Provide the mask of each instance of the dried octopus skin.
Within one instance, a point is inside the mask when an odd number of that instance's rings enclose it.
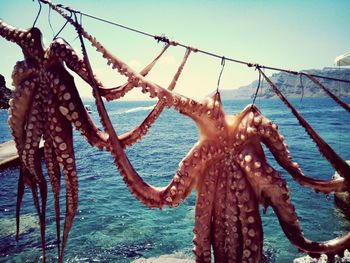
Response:
[[[48,56],[58,58],[65,62],[70,69],[71,69],[84,79],[87,83],[91,84],[83,61],[78,59],[78,57],[65,41],[58,39],[51,46],[50,52]],[[159,101],[154,108],[140,125],[131,131],[121,135],[118,137],[124,147],[130,146],[142,138],[148,131],[153,123],[154,123],[161,113],[165,105],[162,101]],[[118,88],[114,89],[102,89],[102,83],[94,77],[95,81],[100,88],[100,95],[105,96],[108,100],[115,99],[124,94],[133,87],[133,83],[129,82]],[[182,71],[189,55],[192,49],[187,49],[184,58],[172,80],[167,90],[173,90]],[[168,44],[163,49],[159,55],[145,68],[139,73],[144,76],[147,75],[157,61],[169,46]],[[107,135],[103,136],[107,138]]]
[[[259,147],[256,145],[251,145],[245,148],[241,153],[243,157],[239,165],[245,172],[248,176],[249,183],[253,187],[255,194],[259,199],[259,202],[266,207],[271,205],[275,212],[279,220],[281,226],[287,237],[291,242],[293,244],[301,250],[314,256],[323,254],[332,255],[342,252],[350,243],[350,234],[347,234],[343,237],[325,242],[319,242],[311,241],[305,238],[300,227],[298,219],[293,205],[290,200],[289,193],[285,180],[283,180],[280,174],[267,163],[264,155],[252,155],[252,150]],[[260,145],[260,151],[263,151]],[[251,158],[247,158],[247,156],[251,156]],[[259,165],[254,164],[259,163]]]
[[[235,262],[240,262],[242,259],[242,241],[242,228],[241,223],[239,219],[239,212],[236,194],[237,190],[237,184],[235,183],[236,177],[240,176],[242,172],[237,169],[239,168],[235,165],[233,165],[229,170],[227,177],[226,192],[226,202],[225,215],[224,213],[225,219],[225,255],[228,263]]]
[[[243,112],[247,112],[241,116],[246,116],[239,121],[246,127],[241,130],[241,134],[245,134],[246,137],[251,138],[258,136],[263,143],[267,146],[279,164],[300,184],[311,188],[318,192],[326,193],[327,194],[333,192],[341,192],[347,189],[344,179],[339,179],[321,180],[312,178],[304,175],[297,163],[295,163],[290,155],[287,144],[284,141],[284,137],[278,130],[277,125],[272,122],[261,114],[259,110],[253,105],[251,106],[247,106]],[[252,110],[252,113],[248,112]]]
[[[215,191],[219,170],[212,167],[208,172],[204,174],[203,183],[197,186],[197,195],[195,212],[195,216],[194,237],[193,241],[194,245],[193,251],[196,256],[196,262],[211,262],[211,232],[210,223],[212,220],[212,209],[208,209],[214,204],[215,195]]]
[[[313,82],[317,85],[330,97],[339,105],[343,108],[348,112],[350,113],[350,107],[347,103],[343,101],[334,94],[328,89],[319,81],[316,78],[309,74],[304,72],[301,73],[301,74],[307,77]]]
[[[220,183],[216,183],[215,198],[216,202],[214,204],[213,208],[211,236],[212,236],[212,246],[214,254],[215,262],[223,262],[222,259],[226,258],[225,251],[226,226],[227,222],[225,216],[226,215],[225,211],[227,206],[226,202],[228,174],[227,175],[226,169],[219,169],[218,182]],[[226,168],[225,166],[224,159],[219,163]]]
[[[58,249],[59,261],[61,260],[60,255],[60,245],[61,241],[60,234],[60,199],[59,201],[60,193],[60,187],[61,175],[59,166],[56,155],[52,148],[54,148],[51,136],[47,135],[45,139],[44,153],[44,157],[46,165],[49,178],[51,183],[51,187],[53,192],[54,202],[55,216],[56,226],[57,248]]]
[[[23,199],[25,187],[24,180],[23,168],[21,167],[20,166],[20,170],[18,182],[17,192],[16,211],[16,240],[18,243],[19,239],[20,220],[20,212],[21,204]]]
[[[142,123],[137,127],[131,131],[118,136],[119,139],[124,148],[125,147],[130,146],[135,143],[143,137],[148,131],[151,127],[154,122],[155,122],[162,112],[165,106],[165,105],[160,99],[155,106]],[[177,71],[167,89],[172,91],[175,87],[179,77],[181,73],[190,54],[191,50],[187,49],[181,64],[180,65]],[[142,71],[140,74],[144,76]]]
[[[73,77],[64,69],[62,65],[56,64],[50,68],[48,75],[51,87],[56,95],[60,103],[59,110],[75,127],[82,135],[84,135],[90,144],[96,146],[101,149],[104,147],[108,147],[107,136],[106,134],[97,129],[88,113],[87,113],[81,100],[78,92],[74,83]]]
[[[34,79],[24,81],[16,87],[13,93],[14,97],[9,101],[10,108],[9,109],[9,114],[8,123],[11,129],[16,145],[16,148],[21,156],[23,149],[24,145],[25,135],[24,135],[27,118],[28,113],[32,103],[33,98],[38,86],[39,82],[38,78],[32,78]]]
[[[59,107],[62,107],[57,104],[58,100],[54,99],[50,107],[49,116],[50,119],[56,118],[59,125],[55,126],[57,127],[50,126],[50,135],[52,139],[53,144],[56,157],[59,164],[63,172],[65,180],[66,194],[66,212],[63,232],[61,248],[61,252],[60,259],[62,260],[64,257],[64,250],[67,243],[68,237],[69,232],[72,226],[74,217],[75,217],[78,205],[78,182],[76,170],[73,144],[72,135],[72,128],[70,122],[66,118],[60,111]],[[58,127],[61,129],[56,129]]]
[[[101,86],[99,90],[101,96],[105,97],[108,101],[114,100],[118,99],[122,97],[129,91],[133,89],[134,87],[133,83],[129,82],[125,84],[115,88],[110,89],[104,88]],[[168,48],[171,44],[166,44],[156,58],[149,64],[139,72],[139,74],[145,77],[152,69],[156,63]]]
[[[291,111],[297,119],[302,127],[303,127],[310,137],[316,144],[320,152],[328,161],[339,174],[340,176],[346,178],[348,182],[350,179],[350,166],[330,147],[317,133],[311,126],[298,112],[290,103],[279,90],[273,82],[260,70],[261,73],[266,80],[278,96],[283,102]]]

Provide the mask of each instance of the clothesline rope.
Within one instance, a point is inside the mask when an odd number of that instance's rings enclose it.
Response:
[[[167,43],[171,42],[176,43],[175,46],[180,46],[187,49],[192,47],[188,45],[183,44],[179,42],[170,41],[167,37],[154,35],[144,31],[137,29],[118,23],[102,18],[80,11],[70,8],[72,7],[65,6],[61,4],[56,4],[56,6],[65,10],[72,13],[79,14],[86,17],[118,27],[152,38],[159,42],[163,42]],[[245,65],[249,67],[254,67],[254,68],[258,67],[261,69],[265,69],[284,72],[295,75],[299,75],[303,74],[302,72],[280,68],[262,65],[255,63],[248,62],[240,60],[226,56],[220,55],[207,51],[199,49],[194,49],[199,53],[200,53],[217,58],[221,60],[224,56],[226,61],[228,61],[236,63]],[[336,78],[330,77],[314,74],[309,74],[310,76],[324,79],[348,83],[350,83],[350,80]],[[46,4],[51,4],[48,0],[37,0]]]

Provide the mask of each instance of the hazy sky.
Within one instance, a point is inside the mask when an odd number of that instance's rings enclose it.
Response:
[[[168,1],[142,0],[122,1],[103,0],[98,1],[86,0],[73,1],[61,0],[61,3],[90,14],[158,35],[164,34],[171,39],[205,50],[229,57],[266,65],[298,70],[333,66],[335,57],[350,50],[350,0],[344,0],[242,1],[192,1],[188,0]],[[83,26],[112,52],[137,70],[149,63],[160,50],[162,45],[153,39],[84,17]],[[190,97],[200,98],[215,90],[220,68],[220,60],[197,53],[191,55],[175,90]],[[0,18],[14,26],[26,28],[31,27],[38,10],[38,3],[27,0],[0,0]],[[170,81],[185,51],[182,47],[173,47],[168,50],[149,76],[149,79],[166,87]],[[226,62],[220,85],[222,89],[234,88],[251,83],[257,76],[257,72],[242,65]],[[11,82],[10,77],[15,62],[23,57],[18,47],[0,38],[0,73],[5,75],[9,87]],[[94,71],[106,86],[116,86],[124,82],[105,62],[94,49],[88,49]],[[43,9],[36,26],[43,30],[45,46],[48,46],[53,37],[48,21],[48,7],[43,4]],[[60,35],[64,38],[78,51],[80,45],[72,28],[69,24]],[[60,29],[64,22],[59,15],[51,11],[51,22],[56,33]],[[79,80],[76,81],[82,96],[90,96],[92,90]],[[128,99],[141,98],[138,90],[127,97]]]

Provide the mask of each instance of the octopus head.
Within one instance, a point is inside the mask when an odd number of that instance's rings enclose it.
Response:
[[[38,28],[34,27],[32,28],[31,28],[24,34],[20,37],[20,45],[26,58],[32,57],[34,58],[43,57],[44,55],[44,49],[42,41],[42,34],[41,32]]]

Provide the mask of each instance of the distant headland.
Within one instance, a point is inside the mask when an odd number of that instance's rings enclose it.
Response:
[[[294,75],[282,72],[272,74],[271,79],[283,93],[287,98],[300,98],[303,93],[303,97],[326,97],[326,94],[308,78],[304,76],[301,79],[299,75]],[[237,89],[224,89],[220,90],[221,98],[226,100],[233,99],[250,99],[254,97],[258,84],[258,80],[254,80],[250,85],[240,87]],[[328,77],[350,80],[350,67],[346,67],[342,68],[338,67],[327,67],[320,70],[312,69],[303,71],[312,74],[320,75]],[[319,79],[319,81],[333,93],[340,97],[350,97],[350,83],[339,82],[325,79]],[[265,80],[260,88],[258,97],[267,99],[276,98],[275,93]]]

